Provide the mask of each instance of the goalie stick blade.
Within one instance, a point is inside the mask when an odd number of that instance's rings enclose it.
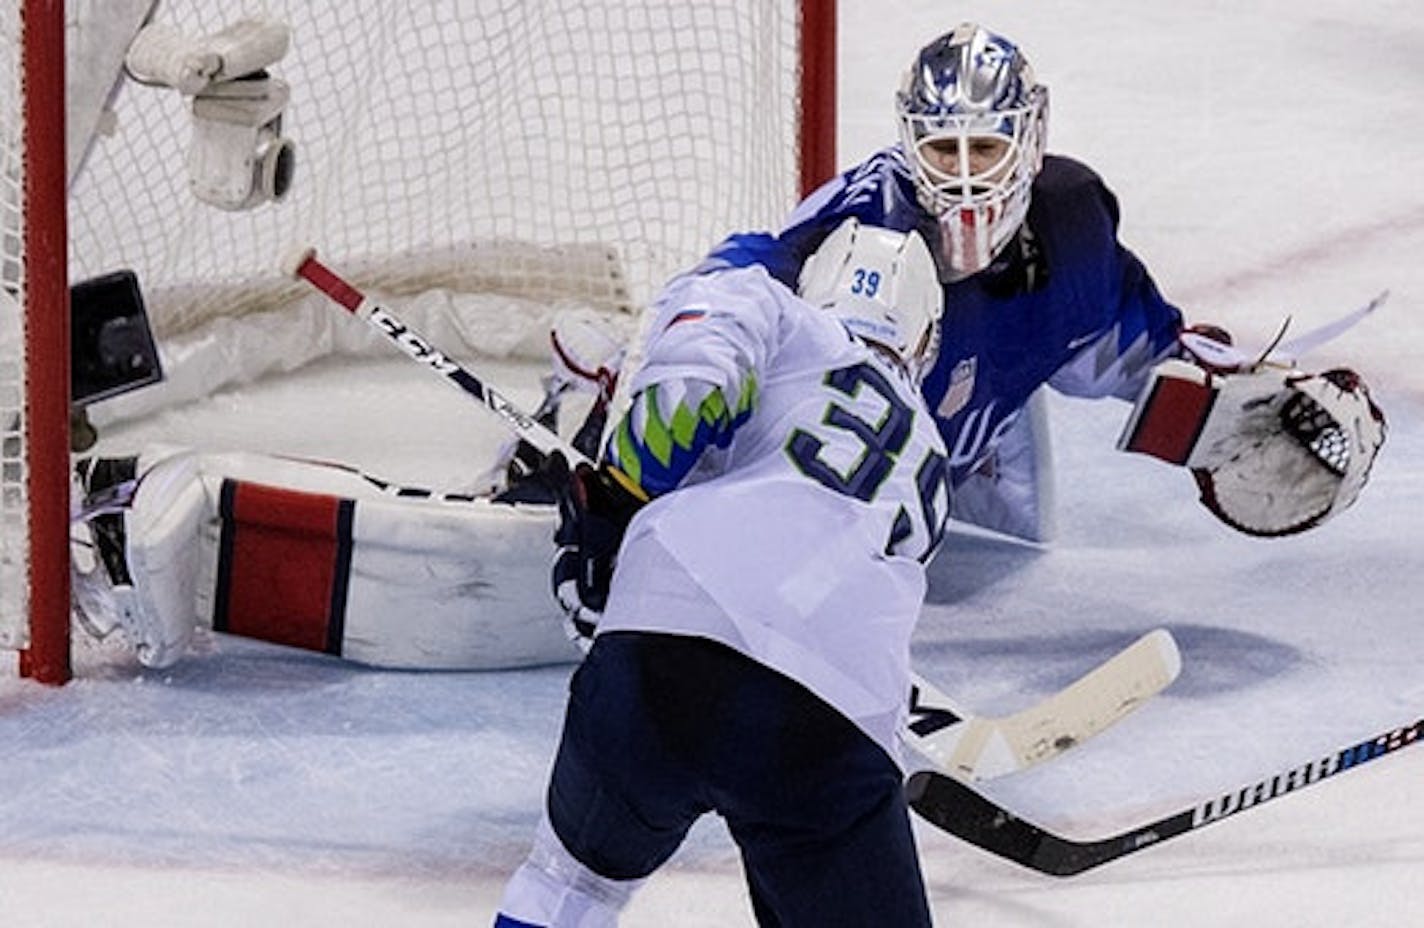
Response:
[[[1022,770],[1051,759],[1119,722],[1174,681],[1181,670],[1180,654],[1170,632],[1159,628],[1147,634],[1064,689],[1013,715],[997,718],[973,716],[923,678],[916,676],[911,694],[910,717],[905,732],[905,742],[944,774],[964,780],[989,779]]]
[[[1152,822],[1108,837],[1082,841],[1062,836],[1019,817],[963,783],[935,772],[921,771],[910,777],[905,790],[912,809],[931,824],[988,852],[1041,873],[1056,876],[1074,875],[1232,816],[1418,742],[1424,734],[1424,717],[1412,724],[1392,730],[1319,759],[1312,760],[1236,790],[1206,800]]]

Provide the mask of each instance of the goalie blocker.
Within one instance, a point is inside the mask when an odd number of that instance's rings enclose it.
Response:
[[[1156,367],[1117,443],[1120,450],[1144,453],[1191,469],[1200,490],[1202,503],[1221,521],[1246,534],[1264,537],[1284,536],[1313,528],[1351,505],[1363,487],[1386,433],[1385,418],[1357,373],[1347,369],[1334,369],[1317,374],[1266,365],[1238,374],[1213,373],[1185,360],[1170,360]]]

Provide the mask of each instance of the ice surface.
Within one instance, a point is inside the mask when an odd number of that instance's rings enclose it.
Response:
[[[1424,294],[1424,136],[1417,102],[1424,91],[1424,14],[1407,2],[1066,2],[1053,4],[842,2],[841,161],[852,162],[892,138],[889,97],[907,56],[958,18],[977,18],[1021,40],[1054,94],[1049,148],[1089,160],[1122,198],[1124,236],[1191,318],[1226,324],[1243,341],[1268,338],[1288,312],[1302,332],[1391,288],[1389,305],[1309,361],[1358,366],[1390,415],[1389,440],[1359,504],[1317,533],[1264,542],[1228,533],[1195,504],[1189,478],[1161,463],[1111,450],[1126,408],[1114,402],[1053,401],[1062,535],[1045,549],[956,532],[935,565],[929,606],[914,648],[917,668],[982,712],[1008,713],[1058,688],[1151,627],[1170,627],[1185,659],[1181,679],[1133,718],[1051,764],[993,785],[993,796],[1045,824],[1090,837],[1152,819],[1424,716],[1421,552],[1424,548],[1424,324],[1417,309]],[[569,668],[488,674],[374,673],[318,657],[212,636],[198,654],[166,673],[140,671],[114,647],[81,651],[81,678],[60,691],[0,677],[0,919],[13,926],[483,925],[533,830]],[[1409,925],[1424,867],[1424,751],[1410,750],[1069,881],[1028,874],[921,827],[923,860],[938,923],[1000,926]],[[124,437],[331,455],[396,479],[433,485],[466,477],[500,432],[466,401],[399,357],[349,370],[330,364],[207,402],[242,417],[219,432],[201,408]],[[628,909],[628,926],[751,925],[734,851],[719,823],[708,820]],[[532,403],[534,370],[501,365],[489,376]]]

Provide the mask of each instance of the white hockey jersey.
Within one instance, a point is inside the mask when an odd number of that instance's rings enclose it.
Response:
[[[894,365],[846,332],[834,317],[803,302],[759,267],[673,281],[658,302],[632,392],[692,380],[711,382],[733,397],[756,384],[751,411],[724,448],[708,447],[679,487],[655,499],[637,514],[627,531],[599,631],[644,630],[704,637],[723,643],[801,683],[857,724],[896,758],[896,738],[909,693],[909,642],[927,587],[924,566],[938,545],[949,506],[946,451],[915,385]]]

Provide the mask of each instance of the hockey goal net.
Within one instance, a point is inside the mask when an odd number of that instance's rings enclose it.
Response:
[[[833,171],[834,0],[608,0],[596,3],[483,0],[275,0],[255,5],[199,0],[19,0],[0,11],[0,157],[3,161],[3,294],[0,299],[0,427],[4,429],[0,505],[0,644],[21,652],[20,671],[51,682],[69,677],[67,300],[69,284],[125,268],[136,273],[165,368],[170,346],[241,317],[298,312],[302,288],[280,275],[281,258],[295,244],[312,244],[361,286],[388,297],[433,290],[505,293],[536,301],[574,299],[610,313],[637,313],[666,276],[688,266],[730,230],[774,227],[800,195]],[[198,201],[188,189],[193,102],[175,90],[138,84],[122,71],[123,52],[145,19],[202,38],[255,11],[291,26],[290,50],[268,69],[291,87],[280,131],[296,144],[295,173],[284,199],[245,210],[226,210]],[[184,389],[217,390],[230,373],[183,372]]]

